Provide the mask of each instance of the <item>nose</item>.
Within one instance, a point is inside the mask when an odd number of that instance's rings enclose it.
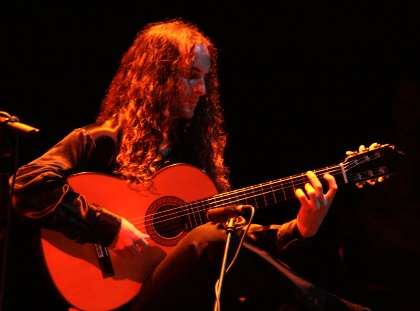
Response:
[[[205,79],[206,78],[202,77],[201,78],[197,80],[193,87],[195,91],[196,92],[200,93],[200,96],[202,96],[206,94],[206,90]]]

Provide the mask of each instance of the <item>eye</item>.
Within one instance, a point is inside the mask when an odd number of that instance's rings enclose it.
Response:
[[[198,70],[191,69],[188,74],[187,79],[190,80],[196,80],[201,79],[202,75],[201,76],[201,72],[197,71]]]
[[[204,79],[205,81],[207,77],[207,74],[204,74],[199,70],[195,68],[192,68],[185,73],[181,76],[185,79],[191,84],[195,84]]]

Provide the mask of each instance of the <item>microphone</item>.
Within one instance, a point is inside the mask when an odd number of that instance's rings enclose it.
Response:
[[[20,123],[18,118],[17,117],[13,117],[4,112],[0,111],[0,125],[3,124],[10,129],[16,134],[24,136],[30,138],[34,138],[37,134],[40,130],[29,125],[22,123]]]
[[[206,215],[209,221],[218,222],[226,222],[229,217],[231,217],[238,216],[242,214],[246,211],[250,211],[253,207],[250,205],[228,205],[228,206],[217,208],[209,209],[206,213]]]

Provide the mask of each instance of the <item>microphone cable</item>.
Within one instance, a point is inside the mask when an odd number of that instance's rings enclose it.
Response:
[[[231,261],[229,265],[225,270],[224,275],[226,275],[233,265],[237,258],[242,247],[244,240],[249,229],[255,214],[255,208],[251,205],[247,205],[251,210],[251,214],[248,222],[246,226],[243,234],[241,238],[234,256]],[[221,280],[220,278],[216,281],[215,286],[215,294],[216,298],[214,311],[220,311],[220,306],[221,284]]]

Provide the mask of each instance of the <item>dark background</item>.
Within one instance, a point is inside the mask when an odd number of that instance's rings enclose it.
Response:
[[[341,186],[335,202],[308,256],[302,259],[306,268],[302,272],[306,277],[347,298],[380,310],[420,310],[419,297],[419,189],[414,174],[418,172],[420,83],[420,7],[417,2],[401,1],[349,1],[341,2],[293,1],[209,3],[198,2],[169,4],[161,1],[115,2],[88,1],[82,2],[40,1],[0,5],[0,109],[18,117],[20,121],[40,129],[39,135],[34,139],[20,138],[18,164],[22,165],[43,153],[72,129],[93,122],[104,94],[117,68],[121,56],[131,44],[137,31],[147,23],[173,17],[182,17],[197,24],[218,45],[221,88],[229,137],[226,157],[234,189],[339,163],[345,159],[345,152],[374,142],[394,144],[408,154],[402,171],[382,184],[358,189],[352,185]],[[260,211],[256,220],[262,223],[289,216],[296,211],[296,201],[282,206]]]

